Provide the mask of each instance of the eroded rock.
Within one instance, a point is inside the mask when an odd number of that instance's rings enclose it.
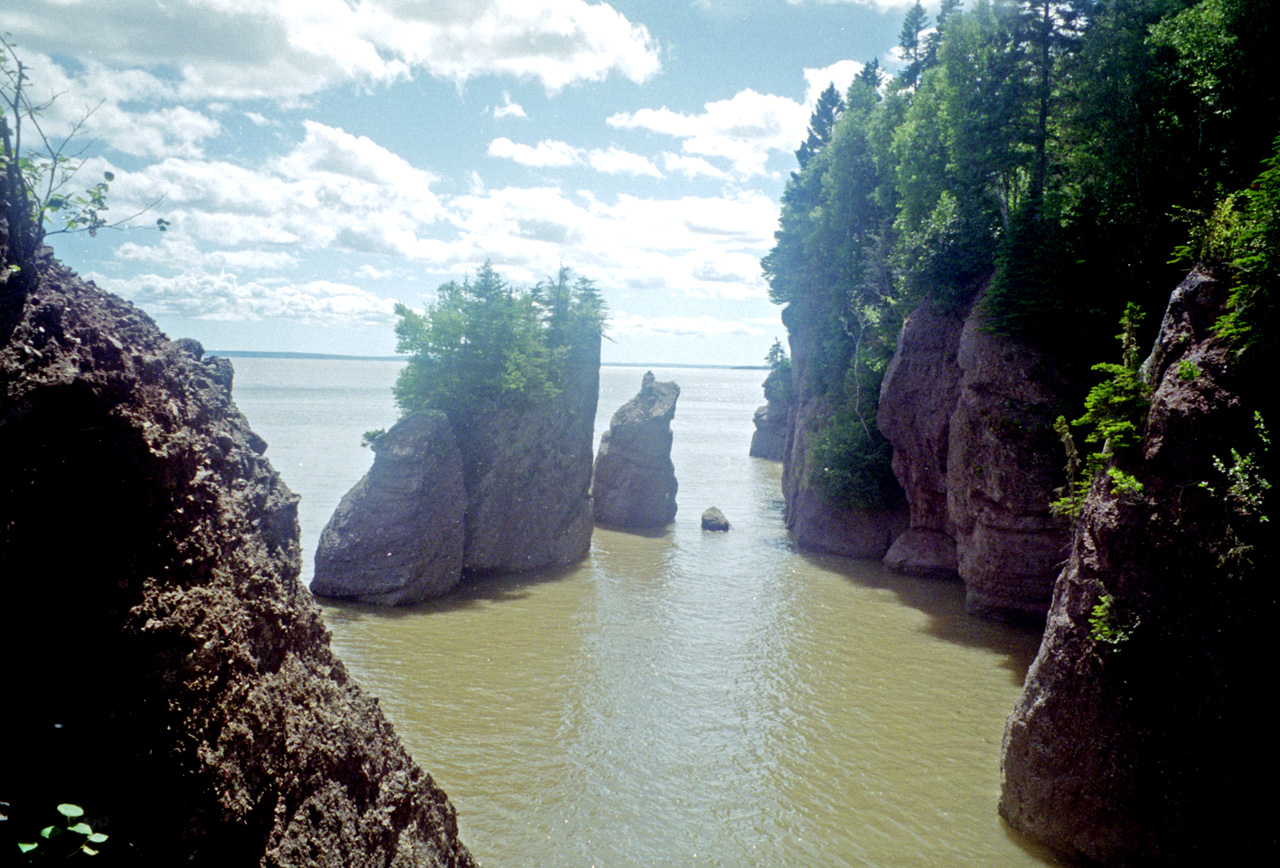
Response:
[[[6,612],[21,613],[23,628],[0,630],[0,691],[22,710],[4,715],[0,740],[7,746],[3,774],[11,819],[73,798],[105,819],[110,844],[125,865],[471,866],[449,800],[408,754],[375,700],[362,691],[333,653],[318,609],[299,580],[297,501],[260,453],[266,449],[231,402],[224,365],[167,340],[140,309],[85,284],[54,263],[46,251],[29,296],[5,298],[5,309],[18,311],[0,348],[0,557],[6,572]]]
[[[714,506],[705,510],[701,517],[701,528],[706,531],[721,532],[725,532],[730,530],[731,526],[727,518],[721,510]]]
[[[1143,484],[1142,492],[1118,491],[1106,475],[1099,476],[1084,503],[1068,563],[1057,582],[1043,642],[1007,727],[1004,743],[1000,810],[1013,826],[1075,857],[1110,866],[1274,865],[1280,853],[1269,797],[1277,766],[1273,741],[1280,718],[1264,687],[1274,677],[1276,652],[1272,632],[1277,612],[1268,540],[1257,518],[1235,501],[1213,459],[1260,448],[1251,411],[1266,387],[1235,370],[1233,352],[1212,336],[1211,325],[1222,309],[1227,286],[1198,269],[1174,292],[1146,373],[1154,388],[1140,454],[1124,458],[1122,468]]]
[[[636,528],[659,527],[671,523],[677,511],[676,496],[678,486],[671,458],[673,436],[670,428],[680,390],[675,382],[657,382],[651,371],[643,376],[641,391],[614,414],[609,430],[603,434],[596,460],[592,490],[595,521],[610,525]]]
[[[388,605],[408,604],[447,592],[460,580],[463,560],[466,500],[462,459],[450,424],[443,413],[427,411],[404,418],[371,445],[376,456],[371,470],[345,495],[321,535],[315,555],[315,575],[310,588],[317,595]]]

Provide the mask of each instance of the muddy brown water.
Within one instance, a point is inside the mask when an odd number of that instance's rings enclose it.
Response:
[[[573,569],[474,582],[447,599],[403,610],[321,603],[338,652],[365,688],[378,696],[415,758],[438,780],[458,808],[463,838],[485,866],[599,866],[1031,866],[1055,863],[1010,831],[996,815],[1001,733],[1039,640],[1035,633],[966,617],[960,584],[894,576],[876,564],[797,552],[781,524],[780,465],[746,456],[762,370],[653,369],[682,387],[674,427],[680,512],[670,529],[644,535],[597,528],[589,560]],[[389,390],[398,362],[236,358],[235,400],[270,446],[268,455],[301,500],[306,577],[316,539],[335,504],[372,461],[359,434],[395,421]],[[604,368],[596,442],[614,410],[638,390],[643,368]],[[734,527],[727,535],[700,531],[700,514],[719,505]]]

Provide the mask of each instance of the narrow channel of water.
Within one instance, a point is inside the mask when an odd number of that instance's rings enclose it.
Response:
[[[1023,866],[1053,864],[1010,833],[995,814],[1002,729],[1039,639],[1032,633],[966,617],[960,584],[903,578],[871,563],[805,555],[792,547],[781,524],[780,465],[746,456],[763,372],[716,369],[654,369],[682,386],[674,427],[680,513],[667,532],[643,535],[597,529],[589,560],[570,570],[479,581],[446,600],[403,610],[323,604],[338,652],[365,687],[379,697],[416,759],[436,777],[458,808],[464,839],[485,866],[600,866]],[[236,401],[271,445],[268,456],[303,501],[301,515],[308,567],[316,538],[340,496],[365,470],[372,456],[358,446],[360,433],[395,420],[389,390],[397,363],[237,359]],[[638,390],[642,369],[604,368],[596,440],[617,408]],[[702,533],[698,517],[710,505],[720,506],[734,526],[728,534]]]

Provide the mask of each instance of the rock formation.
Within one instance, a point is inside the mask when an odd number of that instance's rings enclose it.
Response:
[[[832,412],[826,401],[812,390],[810,371],[821,351],[816,337],[805,328],[789,325],[793,376],[795,391],[793,408],[790,415],[788,441],[783,474],[786,525],[801,548],[852,557],[881,559],[908,524],[907,507],[882,510],[851,509],[832,504],[812,482],[812,452],[814,433]],[[788,309],[783,312],[784,321],[797,323],[805,318]]]
[[[704,511],[701,518],[701,528],[706,531],[721,532],[729,531],[731,526],[727,518],[721,510],[713,506]]]
[[[452,430],[444,413],[427,411],[404,418],[371,445],[376,456],[371,470],[345,495],[321,535],[316,552],[312,593],[322,596],[354,598],[363,602],[393,605],[415,602],[447,592],[460,580],[463,561],[466,500],[462,457]]]
[[[673,520],[677,510],[676,497],[677,483],[671,458],[672,434],[670,427],[680,390],[674,382],[657,382],[650,371],[643,376],[641,391],[613,415],[609,430],[603,434],[595,465],[593,485],[595,521],[620,527],[643,528],[664,526]]]
[[[762,384],[767,402],[755,411],[753,419],[755,427],[748,455],[781,462],[785,457],[792,394],[791,371],[788,367],[771,371]]]
[[[197,343],[168,341],[144,313],[61,270],[47,251],[23,269],[28,286],[0,279],[5,314],[0,343],[0,556],[6,572],[6,611],[23,621],[2,631],[5,758],[1,775],[12,823],[71,799],[104,818],[93,825],[111,834],[103,864],[470,866],[473,861],[457,836],[454,810],[441,790],[407,753],[375,700],[361,690],[334,655],[317,607],[300,583],[296,501],[262,455],[267,445],[250,430],[230,399],[230,367],[220,360],[203,360]]]
[[[1042,619],[1069,542],[1066,527],[1047,510],[1062,477],[1061,447],[1051,427],[1065,388],[1037,351],[992,334],[983,327],[981,296],[968,311],[940,312],[926,302],[907,319],[882,387],[877,425],[894,446],[894,470],[910,504],[911,526],[885,556],[886,566],[917,575],[958,574],[966,586],[966,608],[971,614],[1019,620]]]
[[[1222,282],[1197,269],[1174,292],[1145,373],[1154,390],[1139,454],[1120,460],[1143,486],[1141,492],[1119,491],[1106,474],[1099,475],[1084,503],[1068,564],[1057,581],[1044,640],[1005,733],[1000,810],[1012,825],[1069,854],[1109,865],[1275,865],[1280,854],[1270,797],[1276,773],[1277,706],[1265,698],[1275,670],[1274,626],[1277,607],[1267,539],[1260,520],[1213,462],[1262,449],[1247,395],[1261,396],[1265,364],[1249,380],[1234,366],[1234,353],[1210,334],[1227,292]]]
[[[592,440],[599,385],[599,338],[569,357],[558,395],[535,402],[519,401],[481,407],[450,419],[438,411],[408,416],[375,442],[375,466],[343,499],[320,539],[311,589],[314,594],[388,605],[410,604],[449,591],[466,575],[515,572],[570,565],[587,556],[593,527],[591,499]]]
[[[507,407],[451,420],[463,455],[467,503],[464,570],[471,573],[505,573],[564,566],[578,562],[588,555],[593,528],[591,491],[594,427],[599,390],[600,342],[599,336],[571,357],[557,397],[529,406]]]

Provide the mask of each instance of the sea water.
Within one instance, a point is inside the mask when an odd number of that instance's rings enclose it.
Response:
[[[876,563],[807,554],[795,549],[782,524],[781,464],[748,457],[753,411],[762,401],[762,370],[653,368],[656,377],[682,386],[673,427],[679,511],[669,529],[642,534],[596,529],[589,559],[574,568],[474,582],[441,601],[395,610],[320,601],[337,651],[365,689],[377,695],[413,755],[447,792],[458,810],[462,837],[482,864],[496,868],[620,868],[662,866],[931,866],[1024,866],[1052,864],[1048,856],[1017,837],[996,816],[1002,731],[1039,640],[1036,633],[967,617],[960,583],[895,576]],[[389,390],[401,363],[390,361],[236,358],[235,400],[270,446],[267,455],[300,500],[306,581],[317,539],[338,501],[373,461],[360,434],[392,424],[398,416]],[[643,369],[607,366],[602,371],[596,444],[613,412],[638,391]],[[715,504],[733,524],[728,534],[702,532],[699,515]]]

